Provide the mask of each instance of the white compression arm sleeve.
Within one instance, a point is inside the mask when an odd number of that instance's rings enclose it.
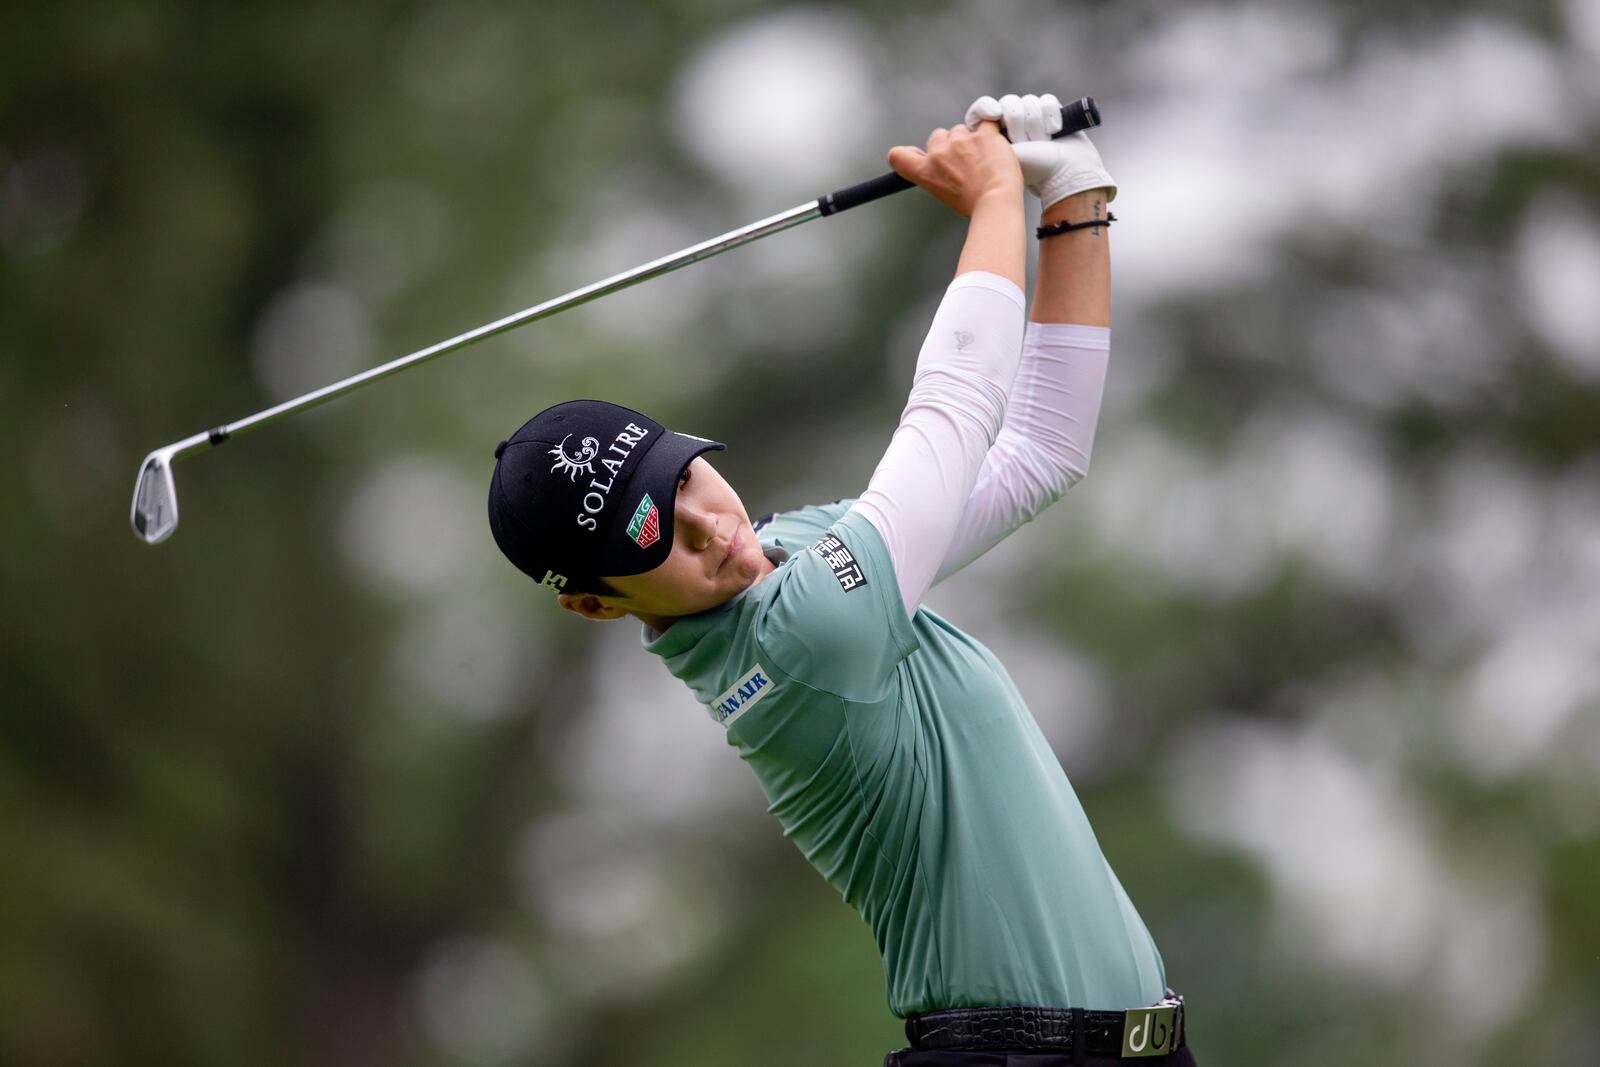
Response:
[[[1005,424],[988,454],[936,579],[940,581],[964,567],[1057,500],[1087,473],[1107,376],[1110,330],[1104,327],[1029,322],[1024,340],[1021,363],[1009,398]]]
[[[1025,302],[1022,291],[1008,279],[985,272],[966,272],[954,279],[939,307],[922,348],[908,401],[890,444],[864,492],[850,510],[861,512],[885,540],[907,614],[914,614],[946,556],[987,453],[999,434],[1021,353]]]

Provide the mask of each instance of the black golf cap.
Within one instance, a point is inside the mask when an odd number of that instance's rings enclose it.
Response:
[[[697,454],[726,448],[722,443],[670,431],[637,411],[601,401],[579,400],[555,405],[534,416],[495,450],[496,462],[487,498],[490,529],[502,553],[523,572],[554,591],[594,588],[597,579],[645,573],[665,561],[673,544],[675,498],[681,473]]]

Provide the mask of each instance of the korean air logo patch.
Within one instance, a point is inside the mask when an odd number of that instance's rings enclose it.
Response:
[[[847,593],[867,585],[867,580],[859,563],[850,551],[839,538],[831,532],[809,547],[826,562],[842,589]]]
[[[774,684],[765,669],[758,662],[752,669],[712,703],[707,706],[712,719],[725,727],[730,727],[735,720],[767,695],[772,689]]]

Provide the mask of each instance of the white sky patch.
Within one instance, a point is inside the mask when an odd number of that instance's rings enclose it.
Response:
[[[1574,466],[1556,485],[1551,495],[1550,512],[1552,527],[1552,560],[1564,577],[1564,586],[1578,596],[1600,598],[1600,456],[1593,456],[1585,462]],[[1595,617],[1600,624],[1600,612]]]
[[[379,593],[430,596],[441,593],[483,555],[492,543],[484,514],[483,496],[487,484],[467,479],[460,471],[431,455],[419,453],[395,457],[378,466],[349,497],[340,524],[340,542],[351,569]]]
[[[1439,883],[1417,817],[1365,770],[1321,741],[1261,726],[1230,724],[1211,728],[1175,750],[1180,753],[1170,798],[1173,817],[1198,838],[1245,849],[1264,866],[1279,894],[1290,936],[1329,961],[1398,984],[1421,966],[1426,953],[1427,897]],[[1295,926],[1298,919],[1313,919],[1309,926]]]
[[[588,808],[547,817],[529,830],[520,846],[517,872],[523,889],[562,938],[592,940],[616,936],[646,919],[661,891],[657,859],[641,851],[637,827],[626,827]]]
[[[433,945],[422,960],[415,987],[423,1029],[438,1048],[469,1064],[487,1066],[525,1061],[536,1040],[548,1056],[550,1035],[545,1032],[545,995],[527,957],[500,941],[458,936]]]
[[[740,901],[726,889],[735,880],[710,853],[689,851],[690,845],[678,837],[672,855],[663,853],[647,827],[629,819],[626,825],[586,807],[546,818],[528,829],[519,851],[516,871],[524,896],[544,918],[554,935],[555,966],[566,976],[563,991],[588,999],[647,995],[675,973],[692,964],[720,936]]]
[[[1153,317],[1130,316],[1118,321],[1113,332],[1113,360],[1106,386],[1100,421],[1102,427],[1127,425],[1142,416],[1141,407],[1153,395],[1170,384],[1181,368],[1182,346],[1174,332],[1158,324]],[[1092,465],[1090,477],[1098,480]]]
[[[1521,631],[1510,634],[1479,661],[1468,683],[1454,735],[1469,767],[1485,780],[1495,781],[1539,767],[1551,754],[1565,727],[1586,703],[1600,701],[1600,662],[1595,644],[1585,634],[1531,620]]]
[[[1239,593],[1256,583],[1283,552],[1298,553],[1340,584],[1364,588],[1375,582],[1372,564],[1390,533],[1393,492],[1370,435],[1355,424],[1332,418],[1288,415],[1259,418],[1246,429],[1222,457],[1205,456],[1156,432],[1125,438],[1096,458],[1095,491],[1086,495],[1101,539],[1156,566],[1169,578],[1185,586],[1221,597]],[[1275,501],[1275,508],[1263,510],[1261,501]]]
[[[1434,579],[1444,605],[1440,618],[1469,621],[1489,646],[1463,681],[1459,714],[1451,719],[1456,749],[1466,767],[1490,783],[1554,762],[1585,709],[1600,706],[1600,595],[1600,470],[1591,462],[1552,485],[1501,457],[1475,457],[1460,461],[1450,473],[1434,533],[1424,538],[1440,571]]]
[[[1227,469],[1236,509],[1248,511],[1245,500],[1273,501],[1274,507],[1256,512],[1251,519],[1267,526],[1278,550],[1299,554],[1345,586],[1370,586],[1380,579],[1372,562],[1381,554],[1389,532],[1393,493],[1384,459],[1371,435],[1357,425],[1330,415],[1281,411],[1252,420],[1235,441]]]
[[[806,361],[815,360],[818,352],[835,348],[847,338],[862,310],[859,294],[842,282],[832,262],[820,259],[807,261],[814,268],[807,281],[782,282],[778,272],[762,269],[763,252],[756,247],[751,262],[739,264],[750,271],[733,290],[725,306],[732,344],[782,353],[799,374]],[[793,230],[773,242],[788,242],[801,233]],[[867,360],[884,360],[886,353],[868,353]],[[776,244],[766,251],[768,256],[784,254]],[[826,224],[814,224],[817,237],[836,236],[819,233]],[[807,246],[801,242],[802,255]]]
[[[587,228],[544,255],[544,275],[549,292],[533,295],[523,291],[511,299],[521,307],[620,273],[704,240],[715,234],[667,209],[642,206],[640,197],[623,194],[600,198],[606,210],[589,219]],[[628,345],[640,347],[659,346],[662,337],[686,331],[716,296],[712,264],[694,264],[671,274],[651,280],[570,313],[586,329]]]
[[[1516,351],[1510,330],[1485,316],[1484,293],[1498,294],[1497,283],[1471,263],[1433,264],[1405,273],[1405,281],[1353,292],[1330,289],[1320,294],[1305,334],[1308,370],[1334,391],[1373,411],[1389,411],[1405,403],[1420,403],[1443,409],[1475,401],[1504,375]]]
[[[397,687],[406,694],[421,694],[428,706],[454,719],[475,722],[497,719],[517,707],[538,671],[526,661],[539,658],[538,623],[533,619],[540,605],[527,605],[519,612],[505,599],[476,595],[469,585],[459,585],[457,595],[439,597],[408,613],[391,649],[389,669]]]
[[[1141,301],[1173,291],[1198,291],[1266,268],[1263,246],[1279,234],[1314,221],[1386,228],[1396,238],[1420,224],[1419,206],[1452,170],[1476,166],[1508,145],[1549,142],[1573,135],[1577,110],[1550,48],[1504,21],[1471,17],[1419,41],[1377,43],[1358,55],[1349,69],[1325,70],[1324,56],[1305,40],[1318,26],[1316,16],[1288,15],[1262,5],[1238,13],[1208,9],[1176,23],[1156,41],[1143,78],[1159,92],[1157,100],[1118,119],[1096,135],[1119,182],[1125,215],[1138,205],[1138,222],[1117,232],[1119,287]],[[1227,48],[1227,63],[1184,64],[1246,18],[1255,27]]]
[[[1449,885],[1439,897],[1440,911],[1434,916],[1433,951],[1438,982],[1430,991],[1439,1013],[1457,1012],[1468,1017],[1452,1040],[1460,1047],[1471,1047],[1516,1017],[1532,993],[1541,985],[1546,961],[1546,929],[1536,876],[1529,877],[1534,858],[1508,850],[1496,856],[1471,857],[1455,863],[1444,873]]]
[[[1313,4],[1288,9],[1264,4],[1229,6],[1210,5],[1179,8],[1151,26],[1151,33],[1123,59],[1128,66],[1140,70],[1140,80],[1163,91],[1194,98],[1197,105],[1203,105],[1205,96],[1268,92],[1289,81],[1326,71],[1335,57],[1339,33],[1323,7]]]
[[[903,406],[912,382],[920,351],[945,292],[942,284],[929,285],[920,297],[908,305],[908,310],[897,319],[888,335],[888,342],[876,368],[881,384],[881,396],[896,407]],[[883,427],[883,447],[887,447],[894,425]]]
[[[1408,770],[1414,752],[1433,753],[1439,745],[1438,724],[1440,715],[1453,715],[1458,697],[1455,687],[1429,667],[1411,659],[1401,664],[1348,669],[1308,683],[1293,699],[1307,709],[1311,730],[1386,780],[1395,780]]]
[[[1253,417],[1222,455],[1209,455],[1149,427],[1125,432],[1097,454],[1092,479],[1071,497],[1096,537],[1096,545],[1147,567],[1163,581],[1222,600],[1250,590],[1288,558],[1304,559],[1335,586],[1387,599],[1412,626],[1418,649],[1461,649],[1459,642],[1499,633],[1527,611],[1577,624],[1584,602],[1600,596],[1600,538],[1584,535],[1590,507],[1575,501],[1558,537],[1543,528],[1548,488],[1535,476],[1487,456],[1461,460],[1446,474],[1437,509],[1396,482],[1378,443],[1364,424],[1320,412],[1277,411]]]
[[[1113,449],[1097,449],[1094,493],[1085,495],[1091,521],[1101,541],[1155,567],[1165,579],[1186,588],[1222,599],[1240,593],[1258,583],[1269,561],[1269,533],[1251,510],[1240,514],[1229,509],[1225,480],[1211,460],[1199,456],[1158,432],[1147,430],[1124,435]]]
[[[1045,737],[1073,781],[1082,782],[1100,778],[1108,768],[1102,758],[1114,737],[1106,685],[1096,664],[1056,638],[1030,630],[1009,629],[985,640],[1007,668]]]
[[[1201,729],[1177,751],[1168,800],[1173,818],[1195,837],[1242,850],[1260,863],[1274,886],[1279,942],[1286,957],[1309,967],[1329,966],[1397,989],[1419,987],[1454,1019],[1451,1040],[1467,1042],[1492,1032],[1515,1014],[1539,982],[1544,962],[1544,931],[1534,884],[1471,858],[1448,863],[1421,815],[1384,769],[1355,761],[1315,731],[1292,732],[1276,726],[1231,722]]]
[[[766,803],[752,773],[726,741],[725,731],[710,720],[704,704],[656,658],[640,647],[640,626],[631,620],[600,625],[574,621],[593,630],[597,645],[593,700],[571,737],[569,750],[560,762],[564,784],[586,803],[656,825],[688,825],[724,822],[737,828],[743,819],[766,820]]]
[[[990,647],[1011,676],[1048,743],[1074,782],[1097,780],[1115,773],[1120,764],[1107,756],[1117,738],[1111,718],[1111,700],[1103,674],[1094,661],[1057,636],[1017,626],[1006,589],[1022,587],[1038,572],[1041,560],[1060,553],[1083,554],[1089,550],[1082,530],[1072,530],[1069,512],[1074,498],[1072,493],[1043,516],[1027,524],[931,590],[926,605]]]
[[[1600,221],[1574,197],[1564,194],[1548,194],[1536,201],[1516,241],[1513,255],[1525,312],[1532,330],[1557,355],[1570,371],[1591,381],[1600,381]]]
[[[1544,514],[1546,507],[1542,483],[1536,474],[1504,455],[1477,453],[1458,456],[1442,476],[1439,505],[1430,529],[1412,542],[1433,572],[1433,581],[1451,617],[1468,632],[1493,633],[1531,606],[1541,594],[1534,580],[1544,539]]]
[[[1479,694],[1493,692],[1510,699],[1502,714],[1515,715],[1518,701],[1505,684],[1524,689],[1533,699],[1556,700],[1555,694],[1582,688],[1582,664],[1600,664],[1600,558],[1600,464],[1579,464],[1559,479],[1550,479],[1507,454],[1477,448],[1455,456],[1430,484],[1398,497],[1400,536],[1380,564],[1386,571],[1386,597],[1407,630],[1412,654],[1457,663],[1465,656],[1515,659],[1540,673],[1485,672],[1487,658],[1472,667]],[[1574,661],[1569,670],[1546,657],[1509,651],[1542,634]],[[1484,752],[1486,775],[1498,761],[1521,764],[1514,739],[1507,753]]]
[[[450,245],[453,229],[449,212],[441,197],[424,183],[394,178],[361,191],[335,215],[320,240],[316,257],[326,260],[331,274],[365,301],[379,301],[395,296],[406,284],[433,269],[435,264],[451,257]]]
[[[743,286],[784,292],[788,300],[817,315],[816,300],[827,301],[833,293],[859,299],[844,282],[846,265],[868,259],[883,234],[883,214],[868,212],[850,215],[844,225],[829,225],[827,221],[808,223],[728,254],[732,279]],[[833,314],[831,307],[820,314]]]
[[[859,310],[857,295],[842,280],[839,264],[869,253],[882,228],[869,216],[845,228],[814,222],[687,266],[533,327],[520,342],[541,364],[592,364],[597,352],[612,351],[631,385],[648,389],[656,397],[693,397],[737,366],[742,352],[752,346],[808,358],[846,336]],[[545,255],[536,279],[520,278],[512,302],[529,303],[529,290],[540,287],[548,296],[614,275],[716,236],[722,223],[660,209],[636,207],[625,211],[609,210],[568,234],[559,247]],[[649,198],[619,191],[602,202],[636,204]]]
[[[251,355],[257,379],[274,402],[282,402],[339,380],[364,368],[372,348],[372,328],[365,308],[348,290],[323,282],[305,281],[283,290],[268,303],[257,319],[252,336]]]
[[[1585,842],[1600,836],[1600,700],[1596,700],[1590,708],[1582,709],[1565,732],[1539,775],[1527,780],[1535,787],[1541,800],[1535,819],[1540,827],[1540,839]]]
[[[1596,66],[1600,64],[1600,5],[1590,0],[1565,0],[1564,14],[1571,39],[1577,48],[1586,53],[1591,64],[1588,69],[1592,85],[1600,89],[1600,81],[1594,81]]]
[[[527,59],[520,45],[517,20],[493,6],[469,3],[443,3],[423,9],[402,49],[397,67],[401,84],[420,101],[443,107],[479,106],[505,92],[505,86],[519,84],[513,71]]]
[[[838,8],[793,8],[740,24],[709,42],[691,59],[674,92],[672,116],[680,141],[708,170],[751,202],[770,203],[774,210],[871,176],[888,167],[863,166],[883,159],[869,36],[859,22]]]

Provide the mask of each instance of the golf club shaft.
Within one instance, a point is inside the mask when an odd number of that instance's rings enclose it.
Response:
[[[543,302],[370,369],[207,432],[205,443],[218,444],[230,437],[335,398],[371,382],[394,375],[406,369],[493,336],[561,312],[822,216],[816,201],[808,201],[790,209]]]
[[[172,458],[221,443],[234,436],[336,398],[362,386],[498,334],[547,317],[812,220],[832,215],[912,187],[912,183],[892,171],[879,177],[841,189],[769,217],[559,296],[232,422],[201,432],[170,446]],[[1091,97],[1083,97],[1063,107],[1063,127],[1057,138],[1097,126],[1101,117]]]

